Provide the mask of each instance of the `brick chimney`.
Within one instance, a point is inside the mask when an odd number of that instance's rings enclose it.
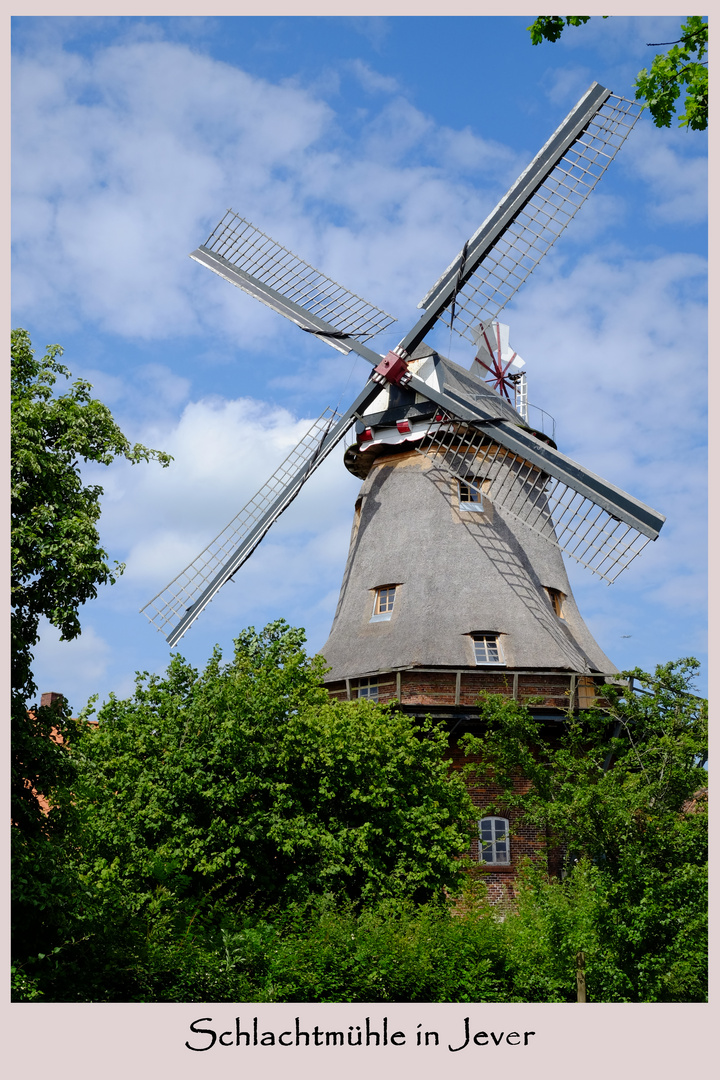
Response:
[[[48,707],[52,705],[57,701],[64,698],[64,694],[54,691],[44,692],[41,696],[41,707]]]

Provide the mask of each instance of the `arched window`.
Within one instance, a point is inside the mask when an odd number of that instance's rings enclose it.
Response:
[[[485,817],[478,822],[479,830],[479,861],[491,864],[510,864],[509,823],[507,819],[499,817]]]

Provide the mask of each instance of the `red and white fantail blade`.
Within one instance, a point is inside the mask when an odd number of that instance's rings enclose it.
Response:
[[[475,359],[481,369],[481,377],[499,393],[509,401],[512,382],[510,377],[519,374],[525,363],[509,345],[509,327],[494,320],[486,326],[479,327],[473,334],[478,346],[478,350]]]

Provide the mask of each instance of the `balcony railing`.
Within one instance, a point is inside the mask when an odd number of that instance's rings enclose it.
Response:
[[[393,669],[365,677],[327,683],[331,694],[349,700],[359,696],[382,702],[394,700],[407,707],[474,707],[480,695],[493,694],[513,699],[523,704],[562,710],[586,709],[603,700],[602,687],[609,682],[622,685],[616,674],[538,670],[508,670],[502,667],[457,668],[459,669],[419,668]]]

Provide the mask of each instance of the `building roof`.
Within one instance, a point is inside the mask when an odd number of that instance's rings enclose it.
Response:
[[[405,445],[376,460],[361,488],[345,574],[330,638],[320,651],[332,668],[327,680],[366,676],[382,670],[415,666],[475,666],[473,634],[497,633],[507,668],[613,672],[617,670],[594,640],[577,609],[559,548],[486,501],[482,512],[469,512],[459,507],[457,482],[425,456]],[[397,585],[395,604],[390,619],[371,621],[376,588]],[[562,618],[555,613],[549,589],[562,595]]]

